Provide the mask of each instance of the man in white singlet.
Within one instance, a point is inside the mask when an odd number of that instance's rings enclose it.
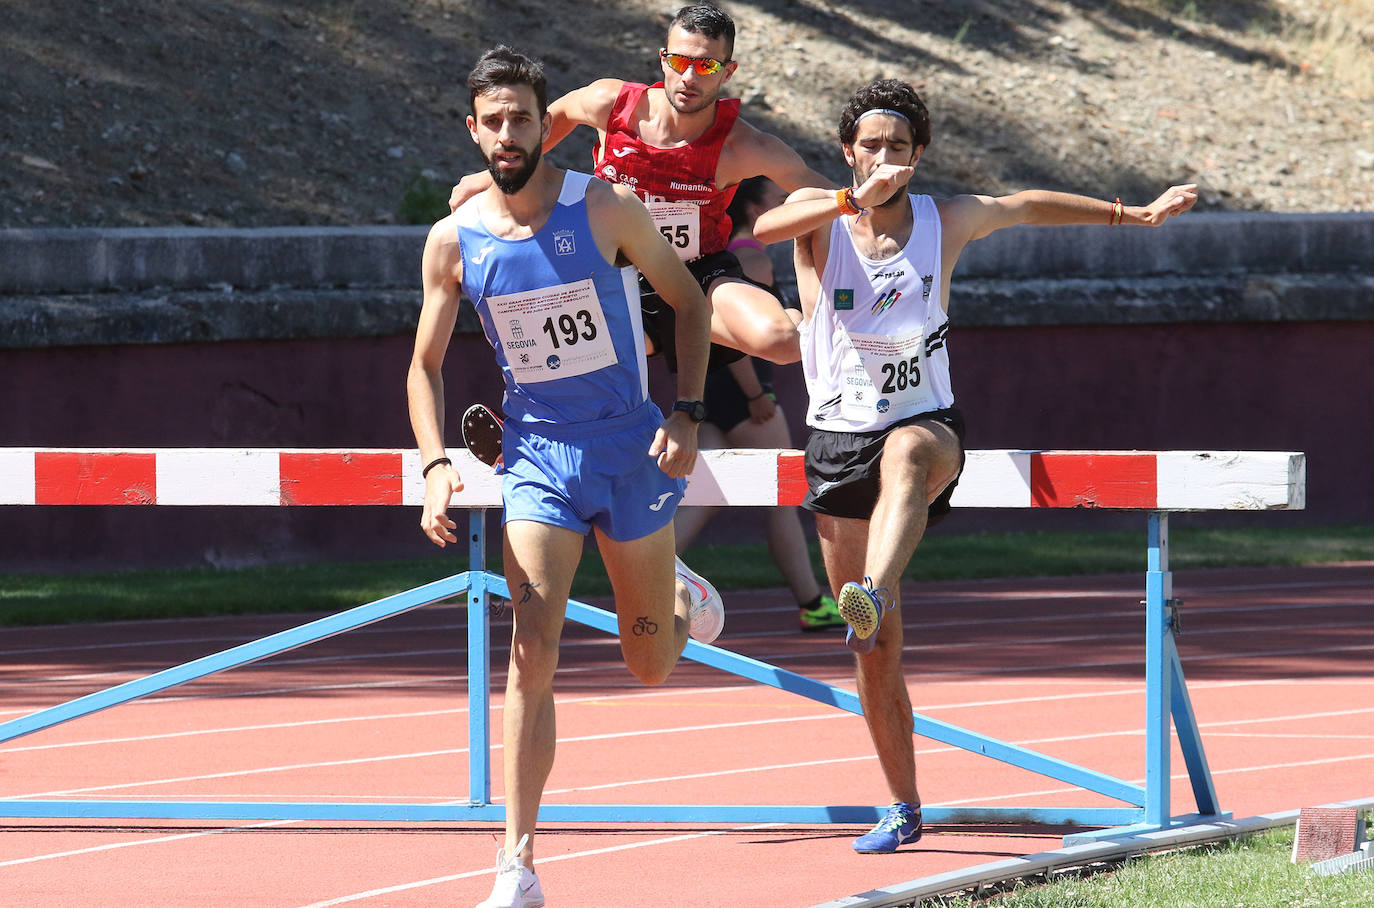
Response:
[[[808,423],[812,428],[805,461],[809,490],[803,505],[814,512],[828,577],[849,627],[847,642],[856,652],[858,694],[893,803],[882,820],[853,844],[860,853],[888,853],[920,837],[921,825],[912,736],[912,709],[902,669],[903,626],[899,614],[883,621],[885,611],[898,607],[900,579],[930,522],[948,512],[948,500],[963,464],[963,417],[955,405],[946,339],[949,282],[964,246],[999,229],[1020,224],[1157,226],[1191,208],[1198,199],[1194,183],[1171,187],[1149,205],[1136,207],[1063,193],[1032,190],[1001,197],[969,194],[943,199],[908,194],[907,185],[930,138],[929,112],[908,83],[879,79],[859,89],[840,114],[839,131],[843,153],[853,172],[853,186],[839,191],[813,187],[792,192],[787,203],[760,216],[754,234],[764,244],[795,238],[796,273],[804,311],[799,335],[809,396]]]

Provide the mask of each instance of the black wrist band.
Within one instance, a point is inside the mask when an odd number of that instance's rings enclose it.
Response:
[[[429,472],[435,467],[441,464],[452,464],[451,458],[446,457],[442,457],[434,460],[424,467],[422,471],[422,479],[426,479]]]
[[[746,397],[746,402],[752,402],[765,396],[769,393],[767,390],[761,390],[758,394],[751,397]]]

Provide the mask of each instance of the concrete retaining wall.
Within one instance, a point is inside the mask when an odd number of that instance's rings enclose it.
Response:
[[[1160,231],[1018,227],[972,246],[953,289],[950,347],[960,403],[969,415],[969,447],[1295,449],[1309,454],[1309,508],[1303,513],[1181,518],[1268,526],[1366,521],[1374,517],[1374,472],[1367,468],[1374,400],[1366,368],[1374,334],[1374,216],[1190,215]],[[418,265],[424,230],[379,228],[366,230],[166,231],[0,231],[0,445],[402,447],[412,444],[405,412],[404,381],[418,301]],[[406,557],[432,553],[405,509],[126,508],[0,508],[0,570],[140,564],[237,563],[279,559]],[[474,318],[466,309],[445,366],[452,421],[469,400],[500,401],[500,380]],[[981,511],[956,515],[942,531],[1136,525],[1122,516]],[[779,394],[801,444],[805,395],[796,367],[779,369]],[[760,521],[742,514],[709,530],[730,539],[758,533]],[[671,398],[671,383],[655,366],[656,397]]]

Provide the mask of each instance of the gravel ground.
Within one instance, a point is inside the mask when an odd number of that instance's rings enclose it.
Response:
[[[452,181],[479,163],[464,126],[466,72],[483,49],[503,41],[545,59],[554,95],[601,76],[656,79],[656,53],[676,2],[637,0],[582,4],[545,0],[66,0],[62,3],[0,0],[6,28],[0,38],[0,226],[280,225],[379,224],[430,220]],[[933,111],[934,139],[917,172],[924,191],[1005,193],[1028,187],[1068,189],[1142,204],[1171,182],[1199,181],[1202,209],[1298,212],[1374,210],[1374,0],[1239,0],[1223,4],[1154,0],[856,0],[758,0],[723,4],[739,24],[733,93],[744,99],[746,118],[792,142],[816,169],[841,179],[844,169],[833,136],[837,109],[860,82],[883,75],[915,83]],[[588,166],[589,136],[574,134],[552,157],[563,166]]]

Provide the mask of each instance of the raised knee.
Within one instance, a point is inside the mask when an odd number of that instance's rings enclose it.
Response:
[[[647,686],[657,686],[663,684],[671,674],[675,665],[675,661],[653,660],[639,660],[628,664],[630,670],[641,683]]]
[[[760,356],[776,364],[783,365],[791,364],[800,360],[800,343],[798,330],[788,319],[781,322],[770,323],[762,338]]]

